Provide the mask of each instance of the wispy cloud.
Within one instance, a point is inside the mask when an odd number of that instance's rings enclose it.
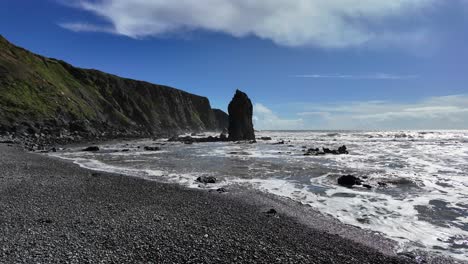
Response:
[[[280,45],[293,46],[316,46],[328,48],[342,48],[370,44],[385,45],[390,43],[406,46],[413,42],[424,42],[430,34],[426,34],[424,23],[414,23],[423,10],[426,10],[442,0],[397,0],[387,1],[365,0],[276,0],[262,1],[240,0],[186,0],[182,1],[166,0],[151,1],[147,0],[68,0],[68,6],[81,9],[94,14],[109,23],[110,27],[74,21],[64,24],[66,28],[76,31],[100,31],[124,35],[134,38],[165,35],[176,32],[191,30],[204,30],[224,33],[237,37],[241,37],[253,35],[263,39],[268,39]],[[407,25],[405,30],[393,26],[386,20],[406,18],[411,17],[412,23]]]
[[[86,23],[59,23],[59,26],[66,29],[76,32],[100,32],[117,34],[117,32],[111,27]]]
[[[381,73],[377,73],[379,74],[363,75],[359,75],[337,74],[326,75],[320,74],[311,74],[297,75],[293,75],[292,77],[298,78],[302,78],[325,79],[338,79],[361,80],[396,80],[415,79],[420,77],[417,75],[400,75]]]
[[[283,112],[296,113],[287,117],[282,117],[275,114],[277,120],[300,120],[299,125],[292,123],[283,123],[290,126],[281,129],[394,129],[468,129],[468,95],[448,95],[450,96],[429,97],[410,103],[401,103],[389,101],[369,101],[347,102],[340,102],[324,104],[302,103],[291,104],[283,107]],[[260,122],[263,126],[258,129],[273,129],[273,126],[269,126],[270,123],[274,124],[276,119],[269,119],[271,122]]]

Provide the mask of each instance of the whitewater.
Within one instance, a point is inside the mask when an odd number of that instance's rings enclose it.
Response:
[[[101,144],[99,152],[84,152],[81,147],[67,148],[48,155],[70,160],[88,169],[124,174],[164,182],[176,183],[192,188],[216,189],[222,187],[228,189],[234,185],[254,189],[284,197],[312,206],[322,213],[336,218],[344,223],[379,232],[399,243],[398,251],[424,250],[468,261],[468,131],[259,131],[256,137],[271,137],[271,140],[258,140],[256,144],[227,142],[184,144],[179,142],[169,142],[165,139],[150,139]],[[307,148],[336,148],[347,145],[349,155],[337,155],[305,156]],[[369,189],[362,186],[347,188],[337,184],[338,177],[348,174],[358,176],[373,188]],[[195,181],[200,176],[215,176],[218,180],[216,184],[204,185]],[[161,151],[146,151],[143,146],[159,146]]]

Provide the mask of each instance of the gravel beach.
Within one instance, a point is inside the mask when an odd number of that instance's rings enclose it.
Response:
[[[299,215],[294,217],[279,206],[275,208],[279,213],[268,213],[268,202],[245,201],[246,194],[231,194],[189,189],[175,185],[159,183],[131,177],[90,171],[68,162],[22,151],[15,145],[0,144],[0,263],[303,263],[412,263],[409,257],[398,257],[369,247],[338,235],[313,227],[312,222]]]

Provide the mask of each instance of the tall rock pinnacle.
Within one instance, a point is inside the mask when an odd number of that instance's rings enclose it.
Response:
[[[251,101],[246,94],[236,89],[236,92],[233,98],[228,107],[229,117],[229,141],[250,140],[255,140],[255,136],[252,119],[253,111],[253,107]]]

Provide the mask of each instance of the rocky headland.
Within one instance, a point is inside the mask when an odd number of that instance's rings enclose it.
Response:
[[[222,131],[228,128],[228,115],[221,110],[212,109],[209,100],[205,97],[192,94],[171,87],[123,78],[96,70],[80,69],[63,61],[38,55],[16,46],[0,36],[0,134],[7,140],[14,140],[23,142],[33,150],[47,144],[77,142],[89,140],[129,137],[151,137],[168,136],[185,132]]]

